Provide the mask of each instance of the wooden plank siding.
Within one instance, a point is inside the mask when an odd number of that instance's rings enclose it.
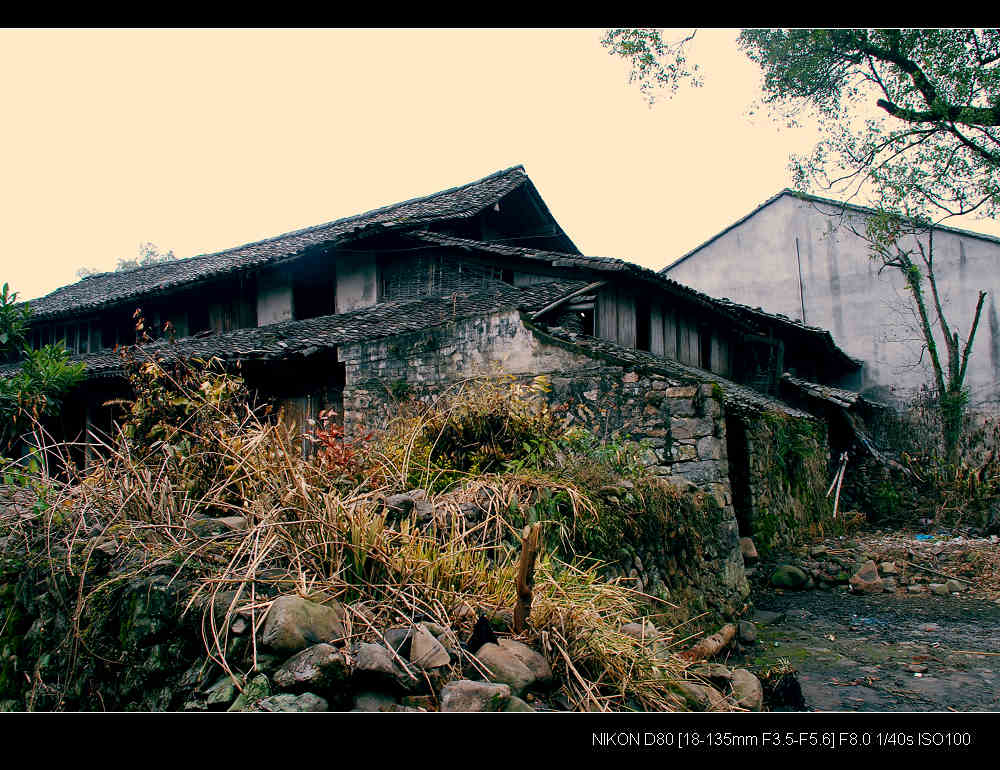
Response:
[[[595,336],[600,337],[621,345],[634,348],[636,344],[636,306],[635,297],[630,293],[611,286],[603,288],[598,294]]]
[[[237,296],[221,302],[213,303],[209,309],[209,322],[210,328],[217,332],[223,332],[241,328],[247,328],[256,325],[256,308],[246,296]]]
[[[634,295],[619,292],[617,299],[617,315],[618,343],[629,348],[635,348],[637,339],[636,330],[636,303]]]
[[[663,313],[663,329],[664,349],[663,356],[677,361],[678,355],[677,330],[677,319],[676,312],[671,308],[664,308]]]
[[[732,351],[728,335],[714,326],[705,323],[702,317],[689,315],[665,303],[655,301],[647,305],[649,316],[649,352],[728,377],[732,375]],[[642,307],[635,294],[615,286],[606,286],[598,292],[594,332],[596,336],[626,347],[635,348],[637,343],[637,304]]]
[[[665,352],[664,323],[664,315],[662,307],[654,304],[650,308],[650,352],[655,355],[664,356]]]
[[[598,293],[595,336],[614,342],[618,342],[617,315],[617,293],[615,287],[606,287]]]
[[[682,316],[677,318],[678,360],[687,365],[700,366],[698,328],[690,319]]]
[[[731,373],[731,368],[729,347],[727,338],[713,329],[711,339],[712,371],[725,377],[730,377]]]
[[[289,398],[281,401],[279,412],[279,420],[290,432],[290,436],[294,445],[299,447],[304,453],[308,453],[309,443],[305,438],[303,434],[311,432],[314,428],[309,423],[310,418],[314,420],[318,413],[317,399],[311,395]]]

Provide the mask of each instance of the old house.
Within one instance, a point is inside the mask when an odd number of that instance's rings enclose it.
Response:
[[[705,589],[716,606],[737,604],[746,591],[737,535],[757,534],[763,548],[782,541],[820,515],[830,453],[826,418],[785,399],[790,371],[800,389],[858,381],[861,364],[838,348],[829,332],[730,302],[721,302],[655,272],[621,260],[583,256],[554,219],[523,168],[518,166],[453,189],[218,253],[87,278],[31,302],[35,344],[62,339],[87,366],[87,380],[71,398],[64,419],[70,431],[101,423],[101,404],[123,388],[121,362],[113,347],[131,341],[132,314],[138,306],[156,329],[169,320],[176,331],[176,342],[159,341],[150,346],[168,355],[215,357],[238,364],[249,385],[283,405],[284,418],[300,425],[326,407],[341,413],[346,431],[375,426],[403,390],[410,397],[428,396],[459,379],[504,373],[527,378],[548,375],[552,401],[568,406],[567,419],[602,435],[612,434],[642,443],[647,463],[659,474],[698,485],[713,496],[724,514],[718,523],[715,583]]]
[[[900,403],[909,399],[933,379],[910,298],[897,270],[878,271],[868,244],[851,229],[863,234],[871,209],[785,189],[663,270],[664,275],[716,297],[724,297],[829,330],[839,347],[865,364],[858,377],[840,383],[880,401]],[[1000,409],[1000,319],[996,305],[1000,282],[1000,238],[939,225],[933,237],[935,274],[947,317],[964,339],[974,317],[980,289],[988,292],[967,375],[971,406],[993,412]]]

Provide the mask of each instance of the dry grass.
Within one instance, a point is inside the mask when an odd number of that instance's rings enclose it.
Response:
[[[195,450],[181,457],[164,444],[139,451],[120,429],[114,436],[92,436],[88,450],[97,458],[85,472],[71,472],[69,482],[58,482],[44,469],[25,483],[44,504],[29,514],[1,508],[0,534],[31,541],[31,532],[46,531],[47,552],[55,542],[66,547],[65,570],[79,581],[76,614],[77,631],[89,600],[118,582],[170,564],[174,577],[194,585],[187,611],[200,613],[206,655],[234,677],[258,659],[254,641],[247,660],[228,660],[229,628],[237,613],[247,614],[257,631],[275,594],[296,593],[322,601],[336,599],[349,606],[349,641],[379,639],[379,630],[424,619],[452,628],[465,639],[480,612],[492,614],[513,608],[516,531],[508,515],[545,489],[567,495],[574,515],[558,539],[568,546],[575,521],[597,516],[597,507],[585,492],[570,482],[532,473],[476,475],[431,497],[436,520],[422,529],[410,518],[390,525],[383,498],[400,490],[431,417],[410,418],[387,433],[394,445],[371,448],[361,482],[350,486],[341,472],[302,457],[285,427],[261,419],[250,409],[235,414],[207,403],[202,409],[217,409],[192,438]],[[573,707],[582,710],[676,710],[682,707],[670,683],[687,677],[686,663],[669,651],[671,635],[657,649],[620,632],[621,625],[649,614],[653,600],[616,581],[601,580],[596,563],[567,558],[543,553],[537,566],[531,629],[523,639],[543,650],[562,682],[562,693]],[[110,552],[118,571],[96,586],[84,580],[99,547]],[[199,536],[196,521],[202,517],[240,517],[243,526],[214,537]],[[47,458],[65,458],[70,447],[52,442],[39,430],[35,435]],[[190,468],[213,468],[203,492],[191,493]],[[470,502],[482,513],[473,523],[461,513]]]

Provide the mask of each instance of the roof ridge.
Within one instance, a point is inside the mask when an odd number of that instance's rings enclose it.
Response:
[[[810,193],[800,191],[789,187],[784,187],[747,213],[664,267],[658,272],[665,274],[711,243],[740,225],[784,195],[854,210],[866,213],[878,213],[878,210],[870,206],[825,197]],[[1000,237],[939,223],[934,223],[932,229],[964,235],[1000,244]]]
[[[485,207],[531,183],[523,165],[518,164],[459,185],[336,219],[230,247],[225,249],[137,267],[122,271],[105,271],[57,288],[29,301],[36,317],[50,317],[94,307],[160,289],[178,286],[247,267],[256,266],[298,254],[308,247],[349,238],[366,228],[397,225],[405,226],[443,219],[456,219],[473,216]],[[99,302],[93,300],[94,291],[105,298]]]
[[[395,208],[420,201],[426,201],[464,189],[519,170],[528,178],[522,163],[511,167],[493,172],[481,178],[446,189],[388,204],[358,213],[349,215],[313,225],[288,231],[272,236],[244,243],[217,251],[203,253],[177,259],[133,267],[122,271],[104,271],[86,276],[80,280],[116,273],[132,273],[166,264],[175,264],[207,257],[220,256],[244,249],[278,241],[283,239],[316,231],[337,224],[344,224],[354,220],[389,211]]]

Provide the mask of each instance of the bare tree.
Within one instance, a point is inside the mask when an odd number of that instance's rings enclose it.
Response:
[[[886,269],[899,271],[911,298],[933,373],[933,383],[942,430],[946,461],[957,465],[963,420],[968,401],[968,393],[965,383],[967,368],[987,292],[979,290],[975,313],[963,344],[956,327],[951,324],[946,316],[936,280],[934,257],[934,228],[932,224],[916,219],[907,219],[885,210],[866,218],[864,233],[849,223],[848,228],[870,245],[872,259],[879,263],[879,273]],[[925,283],[930,289],[930,298],[925,292]]]

